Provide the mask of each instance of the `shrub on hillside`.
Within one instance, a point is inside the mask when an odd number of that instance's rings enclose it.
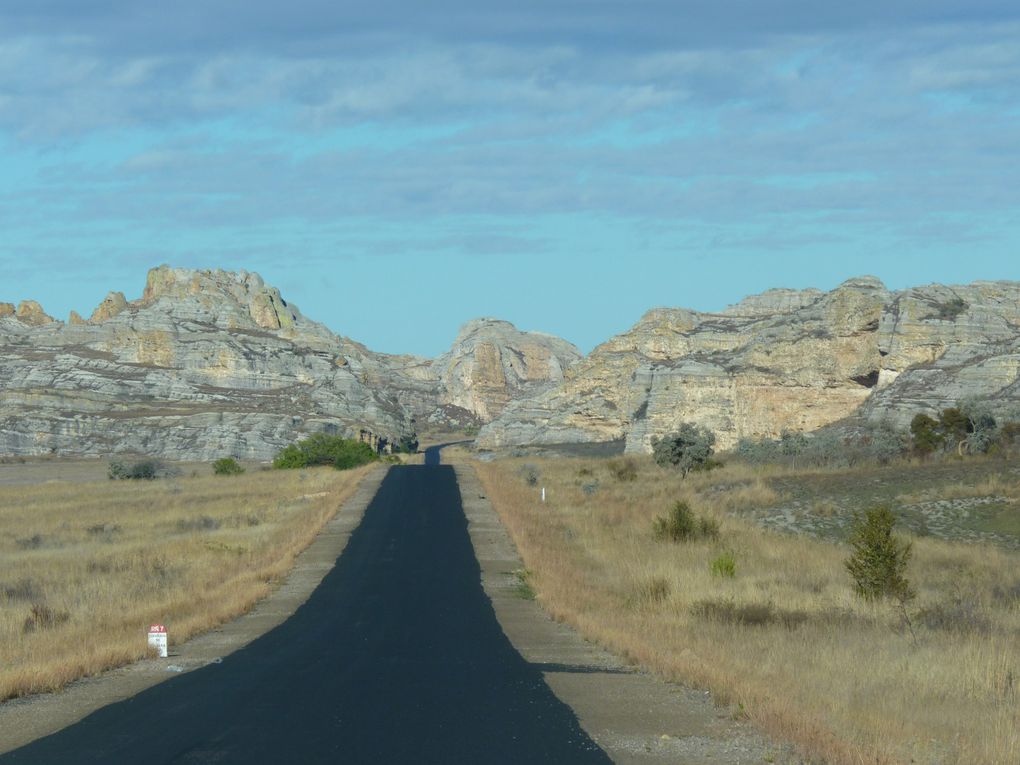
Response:
[[[905,453],[908,447],[906,434],[885,423],[873,423],[850,431],[825,429],[808,434],[784,432],[779,439],[758,439],[746,438],[739,441],[736,451],[741,458],[753,464],[766,464],[777,463],[814,466],[850,467],[861,463],[874,462],[884,464]]]
[[[338,436],[333,436],[323,433],[318,433],[282,449],[273,460],[273,467],[279,469],[293,469],[321,465],[331,465],[338,469],[350,469],[379,459],[379,455],[367,444]]]
[[[684,478],[692,470],[707,463],[713,453],[713,446],[715,442],[715,435],[706,428],[690,423],[682,423],[678,430],[652,442],[653,454],[656,462],[660,467],[673,466],[680,470]]]
[[[670,541],[675,543],[693,541],[701,539],[717,539],[719,535],[719,524],[713,519],[696,515],[685,501],[676,501],[666,516],[656,517],[653,523],[653,535],[656,540]]]
[[[887,506],[876,506],[855,518],[849,540],[852,552],[844,564],[851,576],[855,592],[867,601],[890,598],[904,604],[914,598],[915,591],[905,576],[905,571],[912,554],[912,544],[895,536],[893,532],[895,517]]]
[[[112,461],[108,468],[108,477],[112,480],[153,480],[163,477],[169,477],[179,474],[176,470],[167,466],[162,462],[158,460],[147,459],[131,463],[120,461]]]
[[[215,475],[239,475],[245,473],[245,468],[238,463],[233,457],[224,457],[213,462],[213,471]]]

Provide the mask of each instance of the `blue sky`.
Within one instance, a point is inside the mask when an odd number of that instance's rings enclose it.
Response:
[[[585,350],[634,323],[646,309],[663,305],[713,310],[773,286],[831,288],[854,274],[876,274],[891,287],[1020,278],[1020,9],[1016,2],[863,0],[853,5],[796,0],[647,1],[551,0],[521,2],[276,0],[152,2],[148,0],[4,0],[0,22],[0,301],[35,298],[60,319],[72,308],[87,315],[111,288],[139,297],[147,268],[160,264],[256,270],[313,318],[379,351],[439,354],[467,319],[486,314],[564,336]]]

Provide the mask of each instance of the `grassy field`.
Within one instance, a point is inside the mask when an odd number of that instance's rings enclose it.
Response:
[[[166,623],[173,645],[247,611],[272,588],[354,489],[368,468],[341,472],[328,468],[286,471],[252,471],[237,477],[212,476],[206,465],[199,475],[150,481],[75,480],[29,485],[0,485],[0,700],[59,688],[77,678],[129,663],[146,654],[146,629],[151,622]],[[100,468],[77,466],[74,477],[100,474]],[[61,475],[58,462],[49,467],[54,478]]]
[[[525,459],[477,465],[486,490],[520,550],[528,571],[527,581],[552,616],[576,626],[585,636],[666,676],[712,690],[720,703],[732,703],[765,730],[799,745],[809,757],[833,764],[888,763],[1003,764],[1020,762],[1020,644],[1020,556],[1016,553],[1020,499],[1020,462],[986,459],[835,471],[729,466],[683,479],[645,459],[633,460],[633,478],[622,460]],[[850,551],[843,541],[853,513],[878,502],[890,502],[915,545],[907,575],[919,593],[908,613],[914,635],[899,611],[888,603],[868,604],[854,595],[844,562]],[[719,538],[677,544],[654,539],[652,525],[678,500],[686,500],[697,514],[720,523]],[[729,554],[735,563],[735,576],[726,576],[724,565],[712,563]],[[544,485],[548,501],[538,500]]]

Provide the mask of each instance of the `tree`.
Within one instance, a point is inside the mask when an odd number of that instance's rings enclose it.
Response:
[[[920,454],[929,454],[941,448],[945,441],[945,437],[939,428],[939,423],[928,415],[921,413],[912,418],[910,429],[914,450]]]
[[[698,425],[683,423],[676,432],[671,433],[662,439],[657,439],[652,442],[654,458],[657,464],[662,467],[671,465],[679,469],[685,478],[691,470],[707,464],[713,452],[715,437],[711,431]]]
[[[916,593],[905,576],[905,571],[912,554],[912,544],[895,536],[892,531],[896,518],[887,506],[877,506],[856,517],[853,524],[849,541],[852,549],[851,555],[844,564],[853,579],[855,592],[868,601],[886,598],[894,599],[903,606],[915,597]]]
[[[213,470],[215,475],[239,475],[245,473],[245,468],[238,463],[233,457],[224,457],[213,462]]]

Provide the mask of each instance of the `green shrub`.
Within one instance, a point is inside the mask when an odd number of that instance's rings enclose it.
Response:
[[[175,475],[176,471],[166,466],[159,460],[142,460],[134,463],[115,461],[111,462],[108,468],[108,477],[112,480],[150,480]]]
[[[734,578],[736,571],[736,563],[734,554],[730,551],[725,551],[710,562],[710,571],[713,576],[729,578]]]
[[[687,503],[682,501],[676,501],[666,516],[658,516],[653,522],[653,536],[658,540],[670,541],[674,543],[692,541],[705,538],[710,539],[716,539],[719,535],[719,524],[715,520],[705,517],[699,517],[692,511]]]
[[[273,467],[279,469],[296,469],[320,465],[331,465],[338,469],[349,469],[378,460],[379,456],[373,448],[365,443],[323,433],[318,433],[282,449],[273,460]]]
[[[245,473],[245,468],[238,463],[233,457],[224,457],[213,462],[213,471],[215,475],[239,475]]]
[[[849,541],[852,549],[851,555],[844,564],[851,576],[855,592],[867,601],[889,597],[903,604],[910,601],[916,594],[904,574],[912,553],[912,544],[895,536],[892,531],[896,518],[887,506],[877,506],[866,511],[863,516],[859,515],[854,520]]]
[[[401,436],[393,446],[393,453],[404,453],[413,454],[417,453],[419,446],[419,441],[416,433],[411,433],[407,435]]]
[[[678,430],[661,439],[655,439],[652,443],[655,461],[660,467],[673,466],[680,470],[684,478],[693,469],[707,462],[713,453],[715,437],[712,432],[700,426],[688,423],[682,423]]]
[[[945,442],[945,436],[940,430],[938,421],[923,413],[919,413],[911,420],[910,429],[914,451],[920,454],[929,454],[941,448]]]

